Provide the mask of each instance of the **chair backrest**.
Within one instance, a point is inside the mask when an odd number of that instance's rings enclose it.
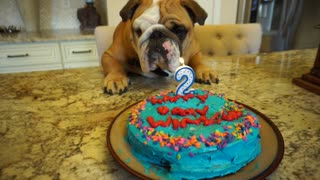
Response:
[[[250,54],[254,54],[259,53],[260,48],[262,39],[262,30],[260,24],[230,24],[226,25],[215,25],[195,26],[195,32],[196,36],[200,45],[200,48],[203,54],[209,56],[224,56],[229,55]]]
[[[99,26],[95,28],[94,34],[96,42],[99,59],[100,61],[102,56],[102,55],[107,49],[111,44],[113,40],[113,34],[115,30],[116,27],[112,26]]]
[[[200,48],[203,54],[209,56],[222,56],[229,55],[250,54],[254,54],[259,53],[262,37],[262,32],[260,24],[232,24],[228,25],[213,25],[195,26],[195,33],[200,45]],[[100,59],[105,50],[111,45],[113,38],[114,26],[97,26],[94,33],[97,45],[98,54]]]

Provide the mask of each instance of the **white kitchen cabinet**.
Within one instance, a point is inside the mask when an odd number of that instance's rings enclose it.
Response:
[[[61,50],[64,68],[74,68],[81,67],[98,66],[101,64],[100,63],[97,52],[96,42],[92,40],[93,41],[79,41],[65,42],[61,42]]]
[[[45,70],[62,69],[62,64],[59,45],[58,43],[23,43],[21,44],[14,43],[10,44],[0,45],[0,73],[22,72],[35,71]]]
[[[8,73],[23,72],[40,71],[62,69],[75,68],[95,66],[99,66],[100,63],[97,52],[96,44],[94,40],[82,40],[78,41],[45,42],[25,43],[12,43],[4,44],[0,45],[0,73]]]

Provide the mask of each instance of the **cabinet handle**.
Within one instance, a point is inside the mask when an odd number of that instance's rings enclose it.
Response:
[[[30,55],[27,53],[25,54],[11,55],[7,55],[7,58],[18,58],[27,57]]]
[[[87,53],[91,53],[93,51],[91,50],[86,50],[82,51],[72,51],[73,54],[78,54]]]

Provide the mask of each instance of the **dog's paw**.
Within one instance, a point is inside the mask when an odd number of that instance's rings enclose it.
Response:
[[[201,83],[208,84],[214,83],[218,84],[219,82],[218,76],[216,72],[212,69],[206,66],[203,65],[198,67],[195,70],[196,77],[195,81],[201,84]]]
[[[105,77],[104,82],[104,92],[109,94],[111,95],[116,94],[120,94],[120,95],[126,92],[128,89],[129,80],[126,74],[120,73],[110,73]]]

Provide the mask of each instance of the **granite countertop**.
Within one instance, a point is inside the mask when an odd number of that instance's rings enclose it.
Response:
[[[173,80],[166,78],[154,80],[131,74],[132,83],[128,92],[122,95],[107,95],[102,92],[103,74],[101,67],[26,73],[8,74],[0,74],[0,179],[132,179],[131,175],[126,171],[112,158],[106,146],[106,132],[114,117],[129,105],[165,90],[175,90],[176,84]],[[320,173],[320,96],[307,91],[291,83],[292,79],[310,71],[316,55],[316,49],[310,49],[264,54],[256,56],[237,56],[217,58],[207,58],[207,64],[215,67],[220,75],[220,84],[204,85],[195,84],[192,88],[200,88],[219,93],[225,93],[228,98],[233,99],[253,107],[267,116],[276,124],[284,137],[285,149],[283,160],[277,169],[268,179],[319,179]]]
[[[1,33],[0,36],[0,44],[21,43],[41,42],[62,41],[83,40],[94,40],[94,37],[93,32],[83,32],[78,29],[59,29],[57,30],[44,30],[37,32],[27,32],[23,31],[18,33],[7,34]]]

